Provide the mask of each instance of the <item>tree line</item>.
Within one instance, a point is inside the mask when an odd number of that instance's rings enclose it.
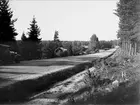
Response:
[[[97,34],[93,34],[90,39],[90,41],[61,41],[59,38],[60,43],[59,41],[59,44],[55,44],[57,43],[53,41],[55,40],[43,41],[42,42],[42,55],[43,53],[42,57],[45,58],[51,58],[56,57],[54,51],[55,53],[55,49],[59,47],[63,47],[63,48],[67,49],[67,53],[63,56],[73,56],[86,54],[90,54],[94,53],[99,52],[99,49],[107,49],[105,48],[109,49],[114,47],[117,46],[118,42],[117,40],[106,41],[104,40],[99,41],[97,36],[95,35]]]
[[[140,12],[139,5],[140,7],[140,1],[138,0],[119,0],[119,2],[117,4],[117,8],[115,13],[119,18],[119,24],[118,37],[120,41],[120,45],[123,50],[130,55],[136,55],[139,51],[140,53],[140,47],[139,49],[140,41],[140,34],[139,30],[140,26],[139,24],[140,24],[139,20]]]
[[[59,32],[57,31],[54,32],[54,36],[53,40],[47,41],[42,41],[42,38],[39,37],[41,36],[40,34],[41,30],[37,23],[35,16],[33,16],[33,18],[30,24],[27,32],[23,32],[20,41],[16,41],[16,38],[15,38],[18,34],[16,31],[15,27],[14,29],[14,23],[18,20],[16,19],[12,19],[13,15],[13,13],[10,7],[9,6],[9,0],[1,0],[0,3],[0,44],[3,44],[10,45],[11,49],[12,50],[17,52],[20,53],[23,60],[39,59],[44,58],[52,58],[56,57],[55,51],[56,49],[61,47],[67,49],[67,52],[62,54],[61,56],[69,56],[85,54],[94,53],[99,51],[99,49],[110,48],[112,48],[115,44],[114,42],[116,41],[99,41],[99,40],[95,33],[91,36],[90,41],[61,41],[59,38]]]

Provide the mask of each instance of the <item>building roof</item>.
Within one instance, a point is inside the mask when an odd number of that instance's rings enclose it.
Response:
[[[56,52],[60,50],[62,51],[66,51],[68,50],[62,47],[58,47],[55,51]]]
[[[89,46],[84,45],[81,47],[86,48],[88,49]]]
[[[0,43],[0,47],[9,48],[11,47],[9,45],[1,44]]]

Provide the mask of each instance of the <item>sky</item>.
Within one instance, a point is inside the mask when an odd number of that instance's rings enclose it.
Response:
[[[42,38],[42,40],[53,40],[53,38],[55,30],[59,32],[59,39],[62,40],[73,40],[88,41],[93,34],[96,34],[100,41],[101,40],[112,40],[117,39],[117,35],[119,18],[114,14],[113,15],[115,8],[116,10],[116,4],[118,0],[73,0],[57,0],[27,0],[10,0],[10,8],[12,9],[13,13],[13,18],[17,18],[18,19],[15,23],[16,33],[17,31],[18,35],[16,38],[17,40],[21,39],[21,36],[23,32],[27,33],[30,26],[30,24],[34,16],[36,17],[37,23],[41,30],[41,33],[40,38]]]

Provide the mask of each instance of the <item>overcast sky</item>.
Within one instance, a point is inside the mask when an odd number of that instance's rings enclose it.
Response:
[[[48,0],[11,0],[10,2],[10,6],[13,11],[14,17],[14,18],[18,18],[17,22],[15,23],[15,27],[17,30],[18,34],[17,39],[20,39],[23,31],[27,34],[27,28],[31,27],[29,25],[32,20],[32,19],[35,14],[36,19],[41,30],[41,35],[40,37],[44,40],[52,40],[54,35],[55,30],[59,30],[59,36],[60,40],[81,40],[81,41],[85,40],[85,41],[90,39],[90,37],[94,34],[96,34],[100,41],[101,40],[112,40],[117,38],[116,36],[118,29],[118,24],[119,20],[117,16],[113,14],[114,10],[115,8],[116,10],[116,4],[119,0],[90,0],[86,1],[82,0],[78,0],[74,1],[75,0],[69,1],[71,0],[63,1],[65,0],[58,1],[52,0],[54,1]]]

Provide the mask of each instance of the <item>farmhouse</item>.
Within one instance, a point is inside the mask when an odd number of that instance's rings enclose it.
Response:
[[[67,49],[66,49],[62,47],[58,47],[55,51],[55,55],[59,57],[66,56],[68,55],[68,53]]]

